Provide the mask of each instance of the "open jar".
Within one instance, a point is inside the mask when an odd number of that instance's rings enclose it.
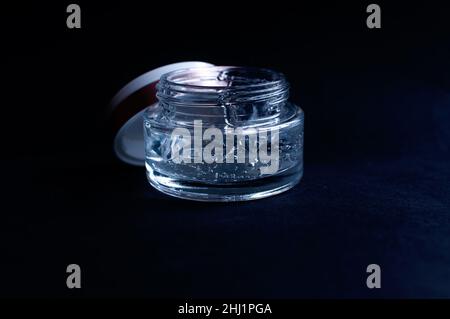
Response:
[[[222,67],[193,68],[178,70],[163,74],[157,86],[158,103],[147,108],[144,113],[145,165],[149,183],[158,190],[170,195],[186,199],[206,201],[236,201],[257,199],[277,194],[292,188],[301,179],[303,171],[303,145],[304,113],[300,108],[288,101],[289,93],[289,85],[284,76],[271,70],[254,68]]]

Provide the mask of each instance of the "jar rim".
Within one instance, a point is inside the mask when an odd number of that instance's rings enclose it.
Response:
[[[288,85],[286,78],[283,74],[270,69],[253,67],[227,66],[213,66],[205,68],[193,68],[181,69],[169,72],[161,76],[159,86],[174,86],[187,90],[192,89],[197,91],[204,90],[234,90],[261,89],[273,87],[286,86]]]
[[[289,84],[283,74],[268,69],[248,67],[212,66],[214,67],[181,69],[164,74],[157,86],[158,107],[162,109],[162,117],[184,123],[201,118],[217,124],[225,123],[232,126],[238,125],[240,126],[280,120],[290,116],[292,112],[291,108],[286,105],[289,97]]]

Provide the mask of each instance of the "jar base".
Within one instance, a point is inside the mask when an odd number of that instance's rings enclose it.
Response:
[[[246,201],[259,199],[279,194],[288,190],[295,186],[302,179],[303,169],[298,167],[294,167],[274,176],[268,177],[253,181],[249,181],[224,185],[210,184],[180,180],[161,174],[151,169],[147,171],[147,177],[151,185],[156,189],[161,192],[171,196],[183,199],[198,201],[215,202],[225,202]]]

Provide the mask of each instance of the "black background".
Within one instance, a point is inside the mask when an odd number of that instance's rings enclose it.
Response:
[[[66,26],[66,3],[1,5],[1,72],[2,76],[1,133],[0,296],[57,297],[92,296],[232,298],[369,297],[450,297],[450,13],[442,2],[382,4],[382,29],[373,31],[366,27],[366,6],[371,2],[345,3],[222,2],[197,3],[155,2],[91,3],[80,1],[83,28],[69,30]],[[305,174],[299,186],[281,195],[252,202],[221,204],[183,201],[160,194],[148,185],[143,168],[129,166],[114,159],[108,128],[108,103],[115,92],[133,78],[162,64],[198,59],[219,65],[261,66],[285,73],[291,84],[291,99],[305,110]],[[75,263],[82,267],[82,290],[69,290],[66,286],[66,265]],[[370,290],[366,287],[366,267],[373,262],[382,267],[382,289]]]

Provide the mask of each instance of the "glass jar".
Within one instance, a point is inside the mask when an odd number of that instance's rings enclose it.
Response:
[[[303,145],[304,113],[300,108],[288,101],[289,85],[284,76],[271,70],[245,67],[210,67],[172,71],[162,76],[157,88],[158,103],[148,107],[144,113],[144,134],[146,159],[145,163],[148,179],[151,185],[164,193],[186,199],[206,201],[236,201],[257,199],[277,194],[292,188],[301,179],[303,171]]]

